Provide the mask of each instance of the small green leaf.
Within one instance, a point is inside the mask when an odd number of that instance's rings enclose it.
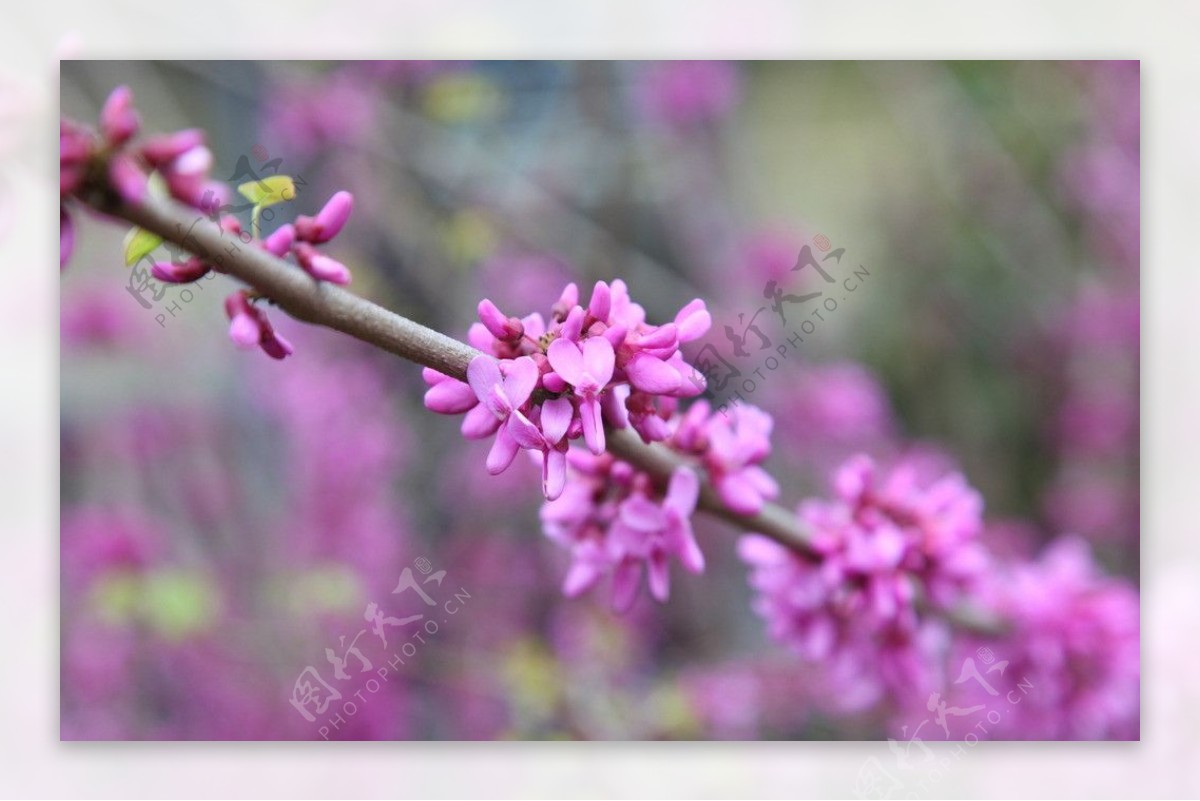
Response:
[[[265,178],[259,181],[249,181],[239,185],[238,192],[257,207],[264,208],[278,203],[292,200],[297,195],[292,177],[284,175],[277,175]]]
[[[160,236],[140,228],[134,227],[126,236],[124,242],[124,252],[125,264],[128,268],[137,263],[161,244],[163,240]]]

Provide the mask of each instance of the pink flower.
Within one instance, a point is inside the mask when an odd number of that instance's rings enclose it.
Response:
[[[699,478],[690,468],[679,468],[673,475],[665,496],[658,491],[647,475],[608,455],[597,456],[574,450],[568,456],[570,480],[560,498],[543,505],[541,516],[546,535],[572,552],[572,564],[563,582],[563,594],[574,598],[596,585],[604,576],[612,574],[612,607],[625,612],[637,597],[642,565],[646,565],[652,596],[664,602],[669,594],[668,559],[676,556],[688,570],[696,574],[704,570],[704,557],[694,539],[690,522],[698,498]]]
[[[181,264],[166,262],[155,262],[151,268],[151,273],[155,279],[165,283],[178,284],[194,282],[202,278],[210,272],[211,266],[207,264],[197,257],[191,257]]]
[[[506,316],[490,300],[485,298],[478,305],[478,314],[483,325],[498,341],[512,343],[521,339],[524,334],[524,327],[521,321],[516,318]]]
[[[315,279],[339,285],[348,285],[352,279],[349,269],[342,263],[330,257],[320,253],[311,245],[306,242],[298,242],[294,247],[298,264],[310,275]]]
[[[509,467],[521,446],[513,433],[514,429],[530,423],[520,409],[525,406],[538,383],[539,373],[536,363],[527,357],[501,362],[492,357],[481,355],[472,360],[468,368],[468,383],[481,404],[468,412],[463,424],[464,437],[479,439],[495,433],[496,438],[487,459],[488,473],[499,474]]]
[[[314,244],[321,244],[332,240],[342,229],[348,220],[353,207],[353,195],[345,190],[335,193],[315,217],[301,216],[295,220],[296,239]]]
[[[566,455],[568,447],[567,435],[573,420],[573,409],[569,399],[561,397],[545,401],[538,408],[540,412],[537,425],[522,417],[516,417],[513,428],[513,435],[521,446],[532,451],[540,452],[542,456],[543,495],[549,500],[557,499],[563,491],[566,481]]]
[[[700,456],[719,495],[730,508],[744,514],[756,514],[767,500],[777,496],[779,489],[774,479],[758,465],[770,454],[770,435],[773,424],[771,416],[753,406],[737,405],[727,413],[713,413],[706,402],[700,401],[693,404],[683,416],[671,440],[677,449]]]
[[[967,707],[981,704],[1004,712],[986,734],[991,739],[1075,740],[1138,739],[1140,707],[1139,604],[1136,589],[1125,580],[1104,576],[1094,561],[1088,544],[1076,537],[1064,537],[1051,544],[1037,561],[1014,563],[992,573],[980,594],[989,609],[1003,620],[1004,632],[997,637],[961,636],[947,661],[948,675],[940,691],[946,704]],[[965,722],[952,721],[951,737],[965,737]],[[991,689],[972,677],[971,665]],[[923,706],[925,699],[912,699]]]
[[[100,115],[100,129],[106,140],[113,146],[118,147],[124,144],[136,134],[140,124],[138,113],[134,108],[132,91],[126,86],[120,86],[113,90],[102,107]]]
[[[280,361],[294,352],[291,344],[274,330],[264,312],[253,304],[247,291],[241,290],[227,297],[225,301],[225,310],[231,322],[230,329],[230,337],[234,344],[243,349],[258,346],[268,355]]]
[[[695,510],[699,489],[699,479],[691,469],[680,467],[673,473],[665,498],[659,504],[644,495],[635,494],[621,504],[611,534],[616,565],[614,575],[614,606],[619,610],[628,609],[636,596],[642,564],[646,566],[648,582],[652,595],[662,603],[669,597],[668,557],[675,555],[690,572],[698,574],[704,571],[704,558],[694,538],[690,519]]]
[[[614,352],[610,343],[602,337],[592,337],[583,342],[582,346],[566,339],[555,340],[548,348],[547,355],[550,365],[559,376],[572,386],[578,403],[584,438],[590,450],[595,454],[603,452],[606,445],[600,407],[600,395],[612,377],[614,366]]]
[[[933,609],[944,609],[976,586],[988,562],[978,539],[982,526],[980,497],[955,473],[929,483],[918,481],[915,469],[904,463],[882,476],[868,457],[854,457],[834,473],[835,500],[803,502],[798,515],[810,537],[815,556],[803,556],[755,534],[741,539],[738,553],[751,567],[751,584],[759,594],[754,607],[767,621],[772,636],[787,643],[806,660],[871,676],[874,688],[862,696],[873,698],[881,693],[904,694],[929,685],[937,676],[935,643],[945,637],[942,624],[923,618],[916,605],[918,595]]]
[[[292,224],[284,224],[261,242],[262,248],[273,255],[282,258],[289,253],[295,241],[295,230]]]
[[[429,388],[424,395],[424,405],[430,410],[443,414],[458,414],[467,412],[476,407],[479,401],[470,385],[452,378],[430,368],[423,368],[422,375]]]
[[[204,146],[206,140],[205,133],[199,129],[185,129],[173,133],[156,135],[149,138],[141,145],[140,149],[143,156],[152,167],[159,168],[167,165],[185,153]]]
[[[568,283],[550,310],[550,323],[536,312],[523,318],[507,315],[486,297],[478,305],[479,322],[469,328],[467,341],[501,367],[479,367],[480,383],[471,382],[478,405],[470,404],[462,388],[436,372],[426,373],[426,405],[434,411],[451,414],[466,412],[461,431],[467,438],[483,438],[499,431],[490,460],[494,466],[506,466],[521,447],[540,455],[543,469],[543,490],[550,499],[562,494],[567,472],[568,441],[582,437],[592,454],[602,454],[606,446],[605,424],[620,428],[632,423],[646,440],[664,440],[672,433],[668,420],[677,407],[677,398],[691,396],[703,390],[704,383],[684,379],[695,371],[684,361],[678,344],[702,335],[712,321],[702,301],[694,301],[683,308],[674,322],[661,326],[646,325],[644,310],[630,300],[623,280],[596,283],[587,306],[581,306],[578,287]],[[527,361],[528,390],[513,398],[506,389],[510,368],[502,365]],[[670,388],[670,394],[655,394],[633,387],[633,380],[622,365],[630,365],[634,376],[652,376],[648,381],[637,379],[644,387]]]
[[[118,153],[110,157],[108,175],[111,185],[126,203],[137,204],[144,199],[148,190],[148,179],[131,155],[124,153]]]

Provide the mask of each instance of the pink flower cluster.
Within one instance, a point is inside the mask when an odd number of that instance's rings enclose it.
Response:
[[[213,155],[205,144],[205,132],[193,128],[151,137],[136,148],[126,147],[141,127],[129,87],[119,87],[109,96],[100,114],[100,135],[65,119],[60,128],[60,204],[73,194],[83,189],[88,178],[101,166],[107,165],[106,184],[125,202],[136,203],[144,199],[148,190],[147,170],[157,172],[171,196],[217,221],[223,232],[233,234],[280,258],[293,256],[297,265],[316,280],[343,285],[351,283],[351,274],[344,264],[318,251],[315,246],[331,241],[345,226],[354,204],[350,192],[337,191],[315,216],[299,216],[294,224],[285,224],[263,240],[255,240],[234,216],[221,213],[231,197],[228,186],[212,179]],[[225,301],[232,341],[240,347],[260,346],[271,358],[282,359],[294,352],[290,344],[273,329],[262,309],[255,306],[256,294],[243,290],[230,295]],[[184,284],[200,280],[217,267],[193,255],[181,263],[155,262],[149,271],[158,282]],[[61,262],[64,266],[74,246],[74,227],[64,205],[61,209]]]
[[[724,503],[734,511],[744,514],[755,514],[760,511],[767,500],[776,498],[779,493],[778,483],[759,465],[770,453],[773,421],[770,415],[753,406],[737,405],[727,412],[714,414],[706,401],[698,401],[692,405],[677,423],[670,444],[675,450],[698,458]]]
[[[697,503],[700,480],[694,471],[683,466],[675,471],[664,494],[658,489],[649,476],[607,454],[597,456],[577,449],[568,455],[572,477],[561,496],[544,504],[540,514],[547,537],[569,550],[573,561],[562,586],[564,595],[573,598],[594,587],[605,575],[612,574],[612,606],[620,612],[629,609],[637,595],[644,564],[651,594],[661,602],[669,597],[669,559],[674,556],[693,574],[704,570],[704,558],[694,538],[690,520]]]
[[[125,202],[136,203],[144,198],[148,190],[147,169],[157,170],[170,194],[178,200],[208,213],[213,213],[230,198],[228,187],[208,176],[214,160],[206,145],[203,131],[192,129],[151,137],[135,148],[128,146],[140,129],[140,118],[133,104],[133,96],[129,87],[121,86],[114,90],[103,105],[99,120],[99,132],[65,119],[60,123],[60,264],[65,266],[74,248],[74,225],[63,203],[67,197],[83,189],[87,180],[102,168],[110,189]]]
[[[565,488],[567,442],[581,437],[594,455],[605,452],[605,422],[619,429],[631,424],[646,441],[666,439],[672,433],[666,422],[679,398],[696,396],[706,388],[703,377],[683,359],[679,346],[702,337],[712,323],[704,302],[697,299],[685,306],[671,323],[657,326],[646,323],[644,308],[630,300],[625,283],[618,279],[611,284],[597,281],[587,306],[580,305],[577,285],[569,284],[553,307],[549,326],[537,312],[521,319],[507,316],[486,298],[478,306],[480,321],[469,329],[469,343],[484,353],[471,361],[467,384],[428,368],[423,372],[428,388],[424,405],[441,414],[465,414],[461,433],[470,440],[496,436],[486,466],[493,475],[505,471],[521,448],[542,454],[544,496],[553,501]]]
[[[766,620],[772,636],[788,644],[805,659],[840,672],[855,686],[844,688],[843,698],[869,703],[885,691],[906,690],[933,681],[927,671],[929,647],[946,637],[941,625],[923,620],[917,609],[919,599],[930,609],[944,609],[973,587],[987,565],[986,553],[977,539],[982,527],[980,496],[956,473],[927,484],[911,465],[902,464],[883,474],[868,457],[860,456],[847,461],[835,474],[835,500],[807,500],[799,509],[800,522],[809,530],[814,555],[807,558],[757,534],[742,538],[738,552],[751,567],[751,584],[758,593],[755,609]],[[875,677],[868,688],[866,678]]]
[[[951,667],[956,670],[966,657],[981,662],[977,651],[985,645],[994,657],[992,669],[976,666],[986,682],[966,681],[953,686],[952,702],[960,707],[1002,703],[1006,710],[1002,720],[988,736],[995,739],[1079,740],[1137,739],[1140,706],[1139,605],[1136,590],[1126,581],[1105,576],[1094,561],[1087,543],[1069,536],[1055,541],[1036,562],[1022,562],[997,572],[983,593],[989,606],[1005,621],[1006,633],[995,639],[965,638]],[[1019,697],[1019,704],[1006,702]]]

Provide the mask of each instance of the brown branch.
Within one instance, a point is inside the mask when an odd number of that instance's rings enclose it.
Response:
[[[121,204],[110,211],[219,266],[220,271],[245,282],[297,320],[334,329],[465,382],[467,366],[480,351],[401,316],[337,286],[315,281],[303,271],[251,244],[245,244],[194,210],[168,200],[149,198],[138,205]],[[747,531],[757,531],[804,555],[812,557],[807,538],[795,517],[782,508],[769,504],[757,515],[743,515],[726,508],[708,481],[702,481],[699,507]],[[662,445],[646,446],[633,431],[608,429],[608,450],[665,485],[682,460]]]
[[[87,196],[88,202],[107,214],[117,216],[154,233],[217,266],[218,270],[245,282],[291,316],[304,322],[334,329],[465,382],[467,366],[480,352],[469,346],[394,313],[337,286],[314,281],[307,273],[251,244],[245,244],[193,209],[170,200],[150,197],[138,204],[121,203],[106,193]],[[761,533],[808,559],[817,558],[795,514],[770,502],[756,515],[737,514],[723,503],[710,482],[702,477],[699,508],[736,526],[741,530]],[[660,444],[645,445],[632,430],[608,428],[607,449],[665,486],[674,470],[687,462]],[[995,623],[966,613],[950,615],[960,626],[983,632],[995,630]]]

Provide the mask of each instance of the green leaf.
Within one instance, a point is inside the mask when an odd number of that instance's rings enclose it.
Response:
[[[259,181],[249,181],[239,185],[238,192],[258,208],[264,208],[278,203],[292,200],[297,195],[292,177],[284,175],[277,175],[265,178]]]
[[[124,250],[125,266],[130,267],[149,254],[163,242],[162,237],[140,228],[134,227],[126,236],[124,242]]]

